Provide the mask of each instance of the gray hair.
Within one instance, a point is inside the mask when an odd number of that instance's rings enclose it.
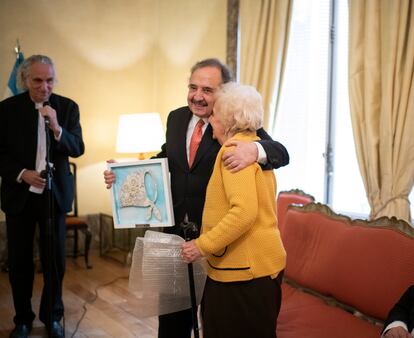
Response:
[[[51,66],[55,75],[55,68],[52,60],[48,56],[40,55],[32,55],[23,61],[21,65],[19,67],[17,75],[17,87],[20,89],[24,90],[28,90],[28,88],[26,84],[26,80],[30,74],[30,70],[32,65],[35,63],[42,63]]]
[[[209,58],[200,61],[195,64],[191,69],[191,75],[197,70],[201,68],[210,67],[214,67],[219,69],[221,73],[222,81],[222,83],[227,83],[231,81],[232,81],[232,75],[230,69],[219,60],[216,58]]]
[[[263,107],[262,98],[258,91],[254,87],[234,82],[230,82],[223,85],[216,93],[216,99],[214,107],[214,114],[219,117],[227,134],[233,135],[238,132],[255,131],[261,127],[263,122]]]

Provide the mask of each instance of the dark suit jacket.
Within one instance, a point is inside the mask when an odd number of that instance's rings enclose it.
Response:
[[[165,231],[177,234],[182,234],[178,225],[183,221],[186,214],[188,215],[188,220],[195,223],[200,227],[201,223],[207,185],[213,170],[214,163],[218,152],[221,146],[217,141],[212,138],[212,126],[208,125],[198,149],[191,169],[189,168],[186,151],[186,137],[188,124],[192,116],[190,109],[186,106],[173,111],[169,114],[167,122],[166,143],[162,146],[162,150],[156,157],[158,158],[167,157],[171,176],[171,185],[175,222],[176,226],[172,228],[166,228]],[[277,142],[272,140],[268,134],[262,129],[258,131],[258,136],[264,140],[260,142],[266,151],[269,163],[266,168],[277,168],[288,164],[289,160],[289,156],[284,146]]]
[[[16,214],[22,210],[29,195],[29,185],[24,182],[18,183],[16,179],[23,168],[34,170],[36,162],[38,118],[38,112],[35,108],[35,104],[31,100],[29,94],[25,92],[0,102],[0,174],[2,178],[1,187],[1,208],[5,213]],[[54,138],[53,133],[49,131],[51,143],[50,160],[54,165],[53,190],[55,198],[61,211],[65,213],[71,210],[72,206],[74,187],[73,177],[70,172],[68,157],[78,157],[84,153],[84,146],[79,118],[79,107],[74,101],[52,93],[49,100],[51,106],[56,110],[58,122],[62,128],[62,134],[59,143]]]
[[[401,321],[407,324],[408,330],[410,334],[414,327],[414,284],[407,289],[400,299],[390,311],[384,325],[384,329],[391,323],[394,321]]]

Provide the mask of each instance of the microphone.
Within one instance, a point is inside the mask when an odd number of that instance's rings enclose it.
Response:
[[[47,116],[44,117],[45,123],[48,127],[50,122],[49,120],[49,117]],[[51,106],[49,101],[45,101],[44,103],[43,101],[43,107],[47,106]]]

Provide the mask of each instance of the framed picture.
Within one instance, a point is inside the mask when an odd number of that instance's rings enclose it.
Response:
[[[109,163],[108,168],[113,171],[116,177],[116,181],[111,188],[114,228],[160,227],[174,226],[174,221],[168,165],[167,159],[151,159],[132,162],[114,163]]]

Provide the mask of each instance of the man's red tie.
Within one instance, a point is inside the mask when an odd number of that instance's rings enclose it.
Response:
[[[189,158],[188,163],[189,161],[189,167],[191,167],[193,163],[195,156],[196,153],[202,138],[202,128],[204,124],[204,122],[201,118],[197,123],[194,129],[193,133],[191,137],[189,152]]]

